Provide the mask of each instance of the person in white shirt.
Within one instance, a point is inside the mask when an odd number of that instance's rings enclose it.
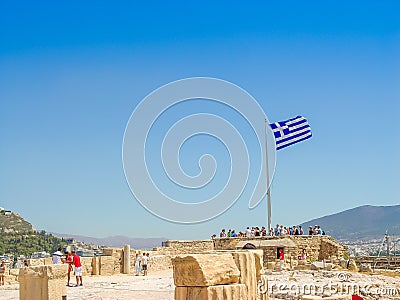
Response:
[[[141,258],[142,268],[144,275],[145,277],[147,274],[147,270],[149,259],[149,253],[143,253],[142,260]]]
[[[251,238],[252,234],[252,232],[250,228],[248,227],[247,226],[246,232],[246,236],[247,238]]]
[[[53,253],[52,258],[53,265],[54,264],[61,264],[62,262],[62,257],[64,256],[62,252],[61,253],[62,249],[60,246],[57,251]]]

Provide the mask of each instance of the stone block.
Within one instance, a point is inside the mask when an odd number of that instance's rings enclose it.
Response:
[[[266,265],[267,269],[273,269],[271,270],[275,269],[276,263],[274,262],[269,261],[268,263],[267,261],[267,267]]]
[[[176,287],[174,300],[222,300],[220,299],[229,300],[248,300],[247,296],[246,287],[244,284],[232,284],[228,285],[219,285],[203,287]]]
[[[268,276],[266,275],[261,275],[261,276],[258,282],[257,288],[258,300],[268,300],[269,298],[268,278]]]
[[[59,265],[45,265],[21,268],[18,275],[20,285],[19,294],[20,300],[59,300],[66,296],[66,285],[65,285],[67,270],[67,265],[61,264]]]
[[[81,262],[82,266],[83,276],[90,275],[92,275],[92,257],[81,257]]]
[[[360,267],[359,271],[362,272],[367,272],[372,273],[373,271],[371,265],[372,264],[364,263],[366,264],[361,264]]]
[[[217,285],[222,284],[238,283],[240,273],[233,258],[232,254],[228,253],[221,253],[219,254],[196,254],[182,255],[178,256],[173,259],[174,279],[175,286],[179,287],[180,286],[191,287],[195,286],[200,287]]]
[[[310,266],[310,269],[313,270],[332,270],[332,269],[334,265],[332,263],[316,262],[312,262]]]
[[[19,273],[20,269],[10,269],[9,274],[13,276],[19,276]]]
[[[310,264],[300,264],[296,266],[295,265],[294,270],[310,270],[311,266]]]
[[[248,299],[251,300],[255,300],[257,297],[257,285],[256,272],[257,274],[256,267],[256,261],[254,253],[247,251],[236,251],[232,253],[233,257],[238,268],[240,272],[239,283],[246,284]],[[260,270],[257,271],[260,273]]]
[[[100,257],[92,257],[92,275],[99,275],[100,273]]]
[[[263,273],[264,264],[263,263],[263,254],[264,256],[263,250],[262,250],[256,249],[258,250],[247,250],[252,253],[253,253],[255,260],[256,277],[259,278]]]
[[[52,265],[53,264],[52,257],[47,257],[49,258],[44,258],[43,260],[43,264],[46,265]]]
[[[100,265],[99,272],[100,275],[113,275],[115,272],[115,262],[113,257],[111,256],[100,256],[100,260],[99,265]]]
[[[355,261],[352,259],[350,259],[347,264],[347,268],[348,270],[357,272],[358,270],[358,268]]]

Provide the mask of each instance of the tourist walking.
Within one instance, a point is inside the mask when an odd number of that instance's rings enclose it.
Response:
[[[143,253],[142,260],[141,258],[142,269],[145,277],[146,275],[147,277],[147,271],[149,259],[149,253]]]
[[[79,255],[77,254],[76,254],[75,250],[72,250],[71,253],[73,257],[72,262],[75,268],[76,285],[74,286],[83,286],[82,277],[82,266]]]
[[[4,281],[6,269],[5,261],[2,261],[0,265],[0,285],[4,285]]]
[[[134,261],[135,271],[135,275],[138,276],[140,275],[141,263],[141,256],[140,258],[139,253],[136,253],[136,256]]]

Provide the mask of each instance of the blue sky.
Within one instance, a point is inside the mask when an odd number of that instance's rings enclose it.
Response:
[[[252,210],[247,209],[247,199],[241,199],[224,214],[210,221],[192,225],[175,224],[153,216],[135,200],[124,178],[121,155],[124,130],[132,111],[147,94],[166,83],[187,77],[206,76],[228,80],[247,90],[260,104],[271,121],[281,121],[301,114],[308,118],[314,138],[278,152],[275,177],[272,186],[272,223],[291,225],[365,204],[391,205],[400,204],[397,188],[400,175],[400,145],[398,117],[400,113],[400,23],[398,16],[400,6],[397,1],[354,1],[347,3],[324,1],[237,4],[230,2],[150,2],[138,4],[131,1],[109,2],[7,2],[2,1],[0,9],[0,206],[18,212],[38,229],[95,236],[124,235],[135,237],[206,238],[223,227],[242,230],[247,226],[266,225],[266,201]],[[191,160],[199,154],[188,147],[181,157],[190,172]],[[223,153],[216,142],[210,142],[210,152]],[[204,144],[200,140],[191,146],[195,149]]]

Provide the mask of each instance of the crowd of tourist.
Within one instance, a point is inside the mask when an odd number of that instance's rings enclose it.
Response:
[[[305,235],[307,234],[304,230],[301,225],[297,226],[288,227],[281,225],[277,224],[275,227],[268,230],[263,226],[261,228],[257,226],[250,229],[248,226],[244,232],[240,231],[237,233],[234,229],[230,229],[227,231],[224,229],[222,229],[219,235],[220,238],[229,237],[235,238],[236,237],[246,237],[248,238],[264,236],[274,236],[297,235]],[[319,225],[315,225],[314,228],[311,226],[309,226],[308,235],[325,235],[325,233]],[[216,234],[213,234],[212,239],[218,238]]]

